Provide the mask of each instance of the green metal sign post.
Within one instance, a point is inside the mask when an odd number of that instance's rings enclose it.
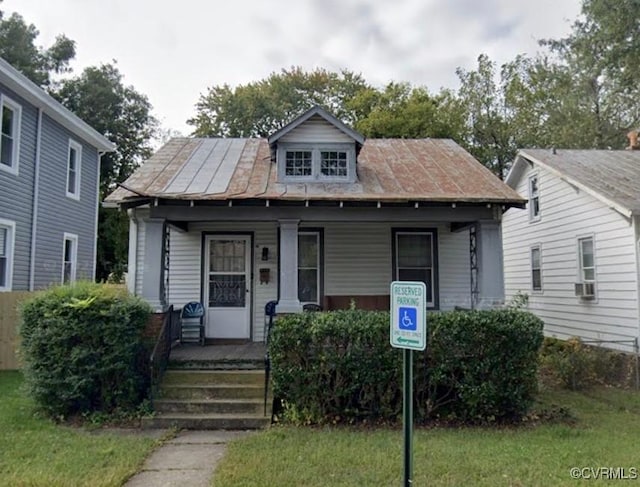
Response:
[[[403,486],[408,487],[412,485],[413,468],[413,350],[424,350],[426,346],[426,285],[421,282],[394,281],[391,285],[391,298],[390,343],[394,347],[403,349],[403,432],[404,439],[403,454],[404,463],[403,474]]]

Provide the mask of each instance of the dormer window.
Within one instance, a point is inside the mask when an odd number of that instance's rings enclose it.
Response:
[[[312,151],[286,151],[285,171],[285,175],[289,177],[312,176]]]
[[[280,143],[278,149],[277,157],[279,180],[283,182],[355,182],[355,149],[353,144],[299,144]]]
[[[353,183],[357,181],[356,166],[356,155],[364,143],[364,137],[319,107],[314,107],[303,114],[269,137],[268,141],[277,166],[278,181],[282,183]]]

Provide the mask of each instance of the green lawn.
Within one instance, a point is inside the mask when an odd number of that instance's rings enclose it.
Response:
[[[18,372],[0,371],[0,486],[119,486],[136,471],[156,443],[153,439],[109,434],[93,434],[85,430],[57,425],[35,414],[33,402],[21,391],[22,377]]]
[[[640,471],[640,455],[638,448],[640,433],[640,394],[613,389],[598,389],[586,394],[563,392],[547,392],[541,395],[542,404],[569,406],[577,420],[575,425],[553,424],[514,428],[439,428],[416,431],[414,439],[414,486],[531,486],[574,485],[580,482],[570,477],[570,467],[624,467],[628,476],[632,466]],[[277,427],[230,444],[227,454],[216,472],[215,487],[247,486],[379,486],[402,485],[402,430],[313,429],[285,427]]]

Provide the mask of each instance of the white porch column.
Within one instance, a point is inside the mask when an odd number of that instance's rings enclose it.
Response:
[[[280,291],[279,302],[277,308],[277,312],[291,313],[300,312],[302,308],[298,296],[298,228],[299,220],[279,220],[280,230],[280,273],[279,277]]]
[[[142,297],[151,305],[156,312],[163,311],[164,302],[162,293],[163,279],[163,270],[164,220],[158,219],[144,219],[144,226],[145,237],[144,246],[144,270],[142,276]]]
[[[488,309],[504,304],[503,254],[502,245],[501,225],[499,221],[489,220],[484,220],[476,222],[477,246],[478,280],[478,298],[477,309]]]

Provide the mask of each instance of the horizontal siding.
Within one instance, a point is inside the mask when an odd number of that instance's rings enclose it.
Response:
[[[56,122],[44,114],[42,128],[41,155],[35,278],[35,284],[37,289],[61,282],[62,268],[63,236],[65,232],[78,235],[77,272],[77,279],[92,279],[94,270],[95,223],[97,203],[96,191],[98,174],[97,150],[74,136]],[[76,200],[66,197],[66,187],[68,146],[70,138],[82,144],[82,154],[80,174],[80,199]]]
[[[264,331],[264,305],[271,300],[278,298],[278,226],[276,222],[241,223],[191,223],[187,233],[171,228],[170,249],[169,302],[176,306],[182,306],[189,301],[201,299],[202,251],[202,232],[253,232],[254,243],[253,315],[252,336],[254,341],[262,341]],[[349,224],[345,223],[326,222],[310,225],[301,225],[300,229],[311,228],[322,228],[324,233],[324,294],[329,295],[388,295],[392,276],[391,242],[392,228],[399,226],[390,222]],[[449,233],[448,225],[424,223],[425,228],[437,228],[439,241],[440,303],[442,309],[451,309],[455,306],[468,306],[470,293],[469,270],[469,232]],[[140,225],[138,239],[138,270],[136,290],[141,293],[144,256],[144,226]],[[259,268],[269,268],[271,276],[270,284],[259,284],[258,273]],[[261,249],[266,246],[270,249],[270,260],[264,263],[261,259]]]
[[[36,135],[37,131],[37,109],[18,96],[13,92],[0,84],[0,92],[21,106],[21,116],[18,171],[17,175],[0,170],[0,218],[16,222],[16,233],[15,238],[12,289],[16,291],[29,289],[29,274],[31,250],[31,241],[33,206],[33,190],[35,167]]]
[[[626,219],[593,197],[580,191],[538,166],[525,171],[516,190],[524,196],[528,195],[528,176],[534,172],[538,173],[541,217],[538,222],[529,222],[528,210],[510,209],[503,216],[503,240],[505,271],[505,290],[507,301],[518,292],[529,293],[529,308],[544,320],[546,334],[563,338],[578,336],[586,340],[618,341],[636,339],[639,330],[638,289],[638,276],[633,228]],[[578,253],[577,238],[591,235],[595,238],[595,251],[597,301],[583,301],[574,295],[574,283],[579,281]],[[541,245],[542,281],[544,289],[540,292],[532,292],[531,286],[530,248],[534,245]],[[631,350],[631,346],[604,344],[611,347]]]
[[[277,271],[278,267],[277,256],[277,223],[273,223],[225,224],[205,223],[189,225],[189,232],[182,232],[172,229],[170,236],[170,249],[169,302],[177,306],[182,306],[190,301],[202,299],[201,279],[202,271],[202,232],[209,232],[223,233],[228,232],[252,232],[254,237],[254,260],[253,265],[254,275],[252,287],[252,305],[253,309],[252,340],[257,341],[262,341],[264,336],[264,307],[268,301],[277,299],[278,288]],[[270,268],[271,281],[267,284],[260,284],[258,274],[259,268]],[[269,261],[263,262],[261,258],[261,249],[265,246],[269,248]]]
[[[357,225],[344,223],[324,223],[325,247],[325,294],[330,295],[388,295],[390,284],[393,279],[392,270],[392,228],[402,228],[397,224],[385,222],[383,223],[358,223]],[[460,306],[466,307],[470,305],[469,232],[450,233],[448,225],[424,223],[423,228],[437,228],[439,257],[439,288],[440,308],[444,310]],[[414,224],[410,228],[418,228]]]
[[[322,142],[341,143],[354,143],[353,139],[319,116],[314,116],[282,137],[279,142],[294,143],[318,143]]]

